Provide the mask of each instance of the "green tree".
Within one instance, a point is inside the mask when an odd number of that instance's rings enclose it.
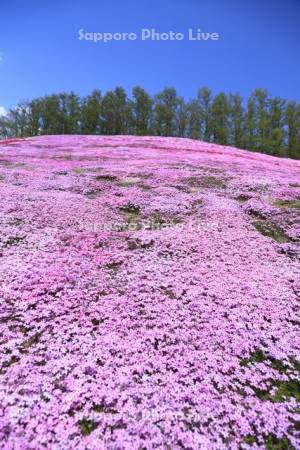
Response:
[[[62,128],[62,134],[78,134],[79,130],[80,108],[80,100],[78,96],[72,92],[68,94],[64,93],[59,94],[59,100],[60,112]]]
[[[191,101],[190,101],[187,107],[188,125],[188,131],[187,136],[192,139],[200,139],[201,135],[201,128],[200,124],[201,120],[201,110],[197,101],[198,100],[193,100]]]
[[[177,115],[177,124],[176,129],[177,127],[177,133],[176,133],[178,137],[185,137],[187,133],[188,123],[188,107],[183,98],[181,96],[178,100]]]
[[[211,91],[208,87],[203,87],[198,91],[197,98],[197,103],[200,110],[200,128],[201,132],[200,139],[207,142],[210,142],[212,138],[212,125],[211,110],[213,97]]]
[[[50,96],[46,96],[40,99],[41,111],[41,134],[49,135],[54,134],[63,134],[63,128],[61,118],[59,95],[54,94]]]
[[[287,128],[287,153],[289,157],[294,158],[300,159],[300,105],[293,101],[289,101],[286,107],[285,112],[285,124]]]
[[[128,134],[130,131],[130,124],[132,123],[131,110],[131,105],[127,98],[125,90],[121,87],[117,87],[114,91],[108,91],[104,97],[102,101],[101,108],[101,132],[104,134],[113,135],[117,135]]]
[[[269,153],[268,140],[269,125],[268,110],[268,94],[266,90],[258,88],[254,91],[249,99],[253,102],[254,110],[255,123],[254,138],[254,150],[260,151],[265,153]]]
[[[224,93],[219,93],[221,94],[216,95],[212,103],[211,110],[212,133],[213,137],[213,141],[218,144],[227,145],[229,140],[229,113],[230,109],[227,97]]]
[[[249,150],[255,150],[256,148],[256,115],[254,99],[251,96],[248,100],[247,105],[247,109],[245,117],[245,147]]]
[[[137,86],[133,88],[132,116],[134,134],[139,135],[147,135],[151,134],[152,115],[153,101],[150,96],[143,88]]]
[[[81,112],[80,116],[81,128],[81,134],[96,134],[100,133],[100,126],[101,104],[101,92],[98,90],[94,90],[89,96],[85,97],[81,103]]]
[[[238,148],[243,148],[245,141],[245,136],[244,138],[245,130],[245,114],[243,106],[243,99],[238,93],[229,95],[229,112],[230,132],[230,136],[229,138],[230,144]]]
[[[40,134],[41,128],[41,115],[42,107],[40,99],[35,99],[30,102],[28,106],[28,135],[31,136],[35,136]]]
[[[176,123],[179,101],[175,88],[165,88],[163,91],[156,95],[155,100],[155,134],[162,136],[176,136],[177,132],[177,128]]]
[[[5,122],[7,129],[6,134],[16,137],[25,137],[29,135],[29,104],[27,101],[19,102],[15,108],[9,110],[7,117],[5,118]]]
[[[284,127],[284,115],[285,101],[278,97],[269,99],[269,115],[268,146],[267,144],[268,152],[276,156],[284,155],[286,151],[284,145],[284,138],[285,134]]]

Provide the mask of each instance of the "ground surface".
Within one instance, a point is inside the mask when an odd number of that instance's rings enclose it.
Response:
[[[1,296],[0,343],[1,356],[0,389],[0,447],[7,449],[217,449],[299,449],[300,366],[299,359],[299,304],[300,288],[299,249],[300,163],[183,139],[123,137],[74,137],[43,137],[0,144],[0,274]]]

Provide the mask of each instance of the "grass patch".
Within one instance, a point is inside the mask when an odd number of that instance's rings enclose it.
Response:
[[[128,242],[128,249],[130,250],[145,249],[149,249],[154,246],[155,242],[153,239],[152,239],[147,242],[143,242],[139,239],[130,239]]]
[[[285,381],[275,379],[270,381],[270,386],[266,389],[261,389],[252,385],[251,387],[258,398],[264,401],[270,401],[274,403],[279,403],[287,401],[291,398],[295,398],[300,403],[300,381],[296,379],[292,379]],[[293,358],[290,358],[290,362],[293,367],[292,368],[282,361],[266,354],[261,349],[257,349],[252,352],[248,358],[242,358],[240,361],[240,367],[248,367],[253,364],[266,362],[268,364],[274,369],[281,374],[288,374],[292,369],[299,371],[300,367],[300,363]],[[275,394],[271,395],[270,390],[276,388]]]
[[[24,342],[23,341],[22,348],[26,350],[35,345],[39,343],[42,336],[42,332],[38,332],[32,336]]]
[[[205,188],[211,188],[211,189],[215,188],[219,188],[223,189],[227,187],[227,180],[225,179],[221,179],[214,176],[206,175],[208,176],[198,177],[190,177],[185,179],[185,183],[186,181],[190,186],[194,187]]]
[[[274,203],[275,206],[282,208],[289,208],[300,209],[300,198],[296,198],[298,199],[290,200],[276,200]]]
[[[298,402],[300,402],[300,380],[292,379],[288,381],[284,381],[273,379],[275,380],[270,380],[270,383],[267,389],[261,389],[255,386],[250,386],[253,391],[258,398],[263,401],[270,401],[273,403],[282,403],[288,401],[293,398]],[[273,396],[270,392],[274,388],[278,388]]]
[[[141,181],[140,178],[136,177],[128,177],[121,180],[120,179],[119,185],[122,187],[128,187],[136,185]]]
[[[290,358],[290,361],[293,366],[294,370],[298,371],[299,373],[300,371],[300,362],[298,361],[294,358]]]
[[[243,442],[247,444],[248,445],[252,445],[256,443],[257,441],[255,436],[249,434],[247,435],[243,438]]]
[[[133,231],[137,231],[142,229],[142,224],[140,220],[139,214],[135,213],[126,213],[125,216],[126,227],[125,228]]]
[[[245,367],[249,366],[249,364],[264,362],[267,358],[263,351],[259,349],[256,349],[255,351],[251,353],[249,358],[242,358],[240,361],[240,366]]]
[[[234,200],[238,201],[239,203],[243,203],[251,198],[252,197],[245,194],[239,194],[241,195],[236,195],[238,196],[234,197]]]
[[[87,192],[86,191],[85,196],[90,199],[94,199],[98,197],[101,193],[101,191],[99,190],[91,190]]]
[[[139,206],[132,203],[128,203],[125,205],[120,207],[119,210],[124,213],[128,214],[132,214],[139,215],[140,213],[140,208]]]
[[[72,155],[71,154],[67,154],[67,155],[62,156],[62,159],[69,161],[73,160],[72,159]]]
[[[300,381],[295,379],[293,380],[285,381],[281,381],[277,382],[278,384],[277,383],[278,388],[272,400],[272,401],[276,403],[280,403],[290,399],[291,397],[296,399],[297,402],[300,402]]]
[[[212,188],[222,188],[222,189],[226,188],[227,184],[225,180],[224,179],[220,179],[213,176],[206,176],[201,179],[201,184],[203,187]]]
[[[115,273],[117,272],[119,268],[122,264],[122,262],[115,261],[115,262],[108,263],[105,265],[105,269],[106,268],[112,272]]]
[[[20,236],[16,236],[8,238],[4,244],[4,247],[7,247],[19,245],[25,238]]]
[[[73,168],[73,172],[74,172],[79,175],[83,174],[85,171],[85,169],[81,168],[77,167],[79,168]]]
[[[173,300],[175,300],[177,297],[175,293],[170,289],[164,286],[163,286],[160,288],[164,295],[165,295],[169,298]]]
[[[10,161],[6,160],[2,160],[1,162],[0,160],[0,165],[5,167],[8,168],[12,169],[17,168],[23,168],[27,165],[24,163],[17,163],[19,162],[14,163]]]
[[[269,188],[267,185],[263,184],[259,184],[249,187],[249,191],[251,192],[264,193],[268,192]]]
[[[242,358],[240,361],[240,367],[247,367],[252,364],[264,362],[268,362],[273,369],[277,370],[280,374],[287,373],[291,368],[282,361],[266,354],[260,349],[255,349],[248,358]],[[290,363],[295,371],[300,371],[300,362],[293,358],[289,358]]]
[[[253,222],[253,224],[257,231],[263,235],[271,238],[274,240],[279,243],[284,243],[289,242],[289,238],[280,227],[270,222],[262,220],[257,220]]]
[[[58,172],[53,172],[54,175],[64,176],[68,175],[68,172],[66,171],[56,171]]]
[[[105,322],[105,320],[101,318],[102,319],[93,318],[91,321],[93,325],[94,326],[98,326],[103,323]]]
[[[14,355],[14,356],[11,357],[10,360],[4,361],[1,368],[0,373],[1,374],[5,373],[3,369],[5,369],[16,363],[20,361],[20,358]]]
[[[19,226],[24,223],[24,220],[20,218],[16,218],[12,219],[10,222],[9,220],[9,225],[14,226]]]
[[[98,413],[109,414],[117,414],[118,411],[115,409],[114,409],[112,405],[108,406],[109,405],[99,404],[94,404],[92,408],[92,410]]]
[[[176,189],[181,192],[188,193],[192,192],[191,191],[191,190],[188,186],[184,185],[167,185],[167,187],[170,187]]]
[[[159,229],[165,225],[166,223],[165,219],[163,218],[159,212],[154,212],[156,213],[153,213],[150,220],[151,222],[151,227],[155,229]]]
[[[155,211],[148,219],[149,225],[151,230],[161,230],[172,227],[178,225],[182,223],[182,220],[179,218],[174,216],[172,217],[164,217],[159,211]]]
[[[98,423],[92,420],[85,418],[84,418],[78,422],[81,432],[83,436],[87,436],[93,432],[98,427]]]
[[[144,191],[148,191],[152,189],[151,186],[141,183],[138,183],[137,185],[140,189]]]
[[[191,206],[192,212],[195,212],[196,211],[203,206],[203,201],[202,199],[198,199],[194,201],[193,201]]]
[[[265,446],[267,450],[293,450],[294,448],[291,443],[289,439],[285,436],[279,438],[274,434],[270,434],[266,436],[264,440]]]
[[[142,226],[140,218],[140,208],[139,206],[132,203],[127,203],[127,204],[120,207],[119,208],[119,209],[125,217],[126,227],[127,228],[134,230],[134,231],[139,230],[143,227]]]
[[[113,175],[107,174],[102,174],[104,175],[99,175],[95,177],[97,181],[104,181],[113,182],[117,180],[117,177]]]

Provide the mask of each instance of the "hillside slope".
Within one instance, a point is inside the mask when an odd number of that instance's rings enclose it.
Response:
[[[177,449],[298,448],[300,393],[299,363],[300,231],[300,162],[183,139],[150,137],[47,136],[30,139],[3,142],[0,146],[0,288],[1,299],[0,446],[9,449],[141,449],[164,448]]]

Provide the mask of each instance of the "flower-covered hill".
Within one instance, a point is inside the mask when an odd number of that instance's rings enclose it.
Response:
[[[182,139],[131,137],[46,136],[31,139],[3,141],[0,146],[0,273],[1,305],[0,330],[0,447],[6,449],[257,449],[299,449],[300,376],[299,337],[300,257],[300,162]]]

